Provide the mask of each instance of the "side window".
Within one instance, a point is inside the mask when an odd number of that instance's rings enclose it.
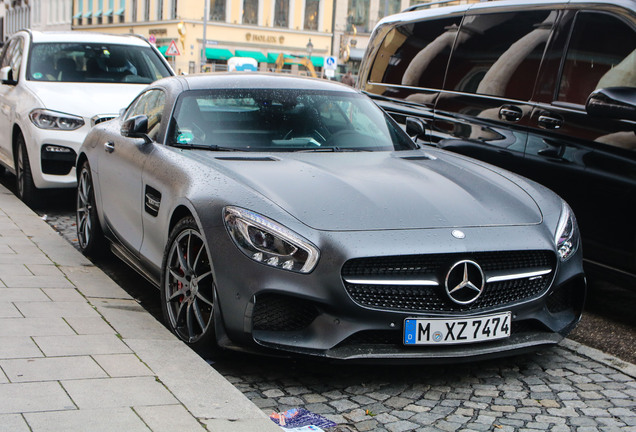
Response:
[[[131,106],[128,110],[125,117],[127,119],[139,115],[146,115],[148,118],[148,134],[151,139],[155,140],[161,125],[162,115],[165,104],[165,95],[163,91],[154,89],[156,90],[150,90],[141,95]]]
[[[382,43],[370,72],[370,81],[380,83],[437,89],[441,89],[448,60],[459,26],[461,17],[454,17],[406,24],[396,27],[389,32]]]
[[[584,105],[590,93],[599,88],[623,86],[636,87],[636,31],[618,18],[602,13],[582,12],[577,15],[564,64],[558,92],[558,101]]]
[[[552,28],[557,16],[557,12],[548,10],[526,12],[500,13],[466,16],[462,24],[452,56],[444,88],[448,90],[504,97],[519,100],[530,100],[541,60]]]
[[[13,80],[18,80],[21,65],[22,61],[23,45],[23,39],[20,37],[16,37],[10,41],[4,52],[0,66],[3,67],[10,66]]]

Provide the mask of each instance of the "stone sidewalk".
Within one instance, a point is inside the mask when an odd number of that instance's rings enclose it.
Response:
[[[61,237],[4,187],[0,185],[0,432],[89,431],[164,432],[217,431],[221,432],[281,431],[261,410],[151,316],[131,297]]]

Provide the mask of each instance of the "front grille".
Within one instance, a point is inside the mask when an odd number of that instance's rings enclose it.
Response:
[[[555,266],[555,257],[552,251],[508,251],[479,253],[436,255],[423,255],[359,258],[346,262],[341,272],[346,289],[353,300],[360,305],[379,309],[415,312],[434,312],[447,313],[484,310],[536,298],[548,289]],[[472,260],[480,265],[485,274],[504,271],[512,273],[532,268],[549,268],[553,272],[538,278],[527,278],[487,283],[482,294],[475,302],[467,305],[460,305],[450,300],[443,286],[446,274],[453,264],[462,260]],[[347,279],[363,279],[381,276],[383,279],[413,277],[438,281],[439,286],[428,286],[422,285],[412,286],[396,284],[391,286],[389,281],[382,284],[365,284],[346,282]]]
[[[257,297],[253,314],[253,329],[258,330],[281,331],[296,331],[308,327],[319,314],[319,312],[313,303],[302,299],[270,293],[261,295]]]

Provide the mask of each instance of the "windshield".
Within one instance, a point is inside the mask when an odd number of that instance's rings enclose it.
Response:
[[[378,151],[414,149],[415,145],[401,129],[366,96],[349,92],[278,89],[224,89],[222,90],[192,91],[183,93],[178,100],[174,112],[169,133],[168,144],[176,146],[231,150],[260,151]]]
[[[41,43],[32,45],[27,73],[27,79],[37,81],[103,83],[138,83],[147,84],[164,77],[171,76],[170,72],[154,50],[147,46],[121,45],[97,43]]]

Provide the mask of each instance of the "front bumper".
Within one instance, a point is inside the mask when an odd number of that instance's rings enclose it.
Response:
[[[439,362],[503,356],[556,344],[572,330],[580,318],[585,298],[586,285],[582,267],[580,250],[565,263],[558,262],[550,234],[542,234],[539,226],[521,227],[491,227],[466,229],[466,239],[460,241],[451,237],[449,229],[418,230],[383,232],[320,233],[321,239],[315,240],[322,252],[320,262],[311,274],[303,275],[268,267],[252,261],[237,251],[225,233],[216,235],[217,246],[212,250],[224,250],[223,254],[213,258],[216,276],[223,337],[217,339],[226,348],[255,350],[278,354],[298,354],[341,360],[386,360]],[[348,261],[362,257],[437,256],[452,256],[452,261],[494,251],[520,251],[544,251],[553,258],[551,273],[544,276],[544,285],[537,291],[521,297],[505,297],[500,303],[495,299],[474,308],[427,309],[426,305],[418,308],[409,303],[368,303],[352,296],[343,279],[343,268]],[[456,345],[406,346],[402,343],[404,320],[408,318],[444,317],[459,318],[508,311],[512,314],[511,337],[502,340]],[[435,273],[441,284],[434,288],[442,298],[444,271]],[[484,292],[491,288],[486,284]]]

